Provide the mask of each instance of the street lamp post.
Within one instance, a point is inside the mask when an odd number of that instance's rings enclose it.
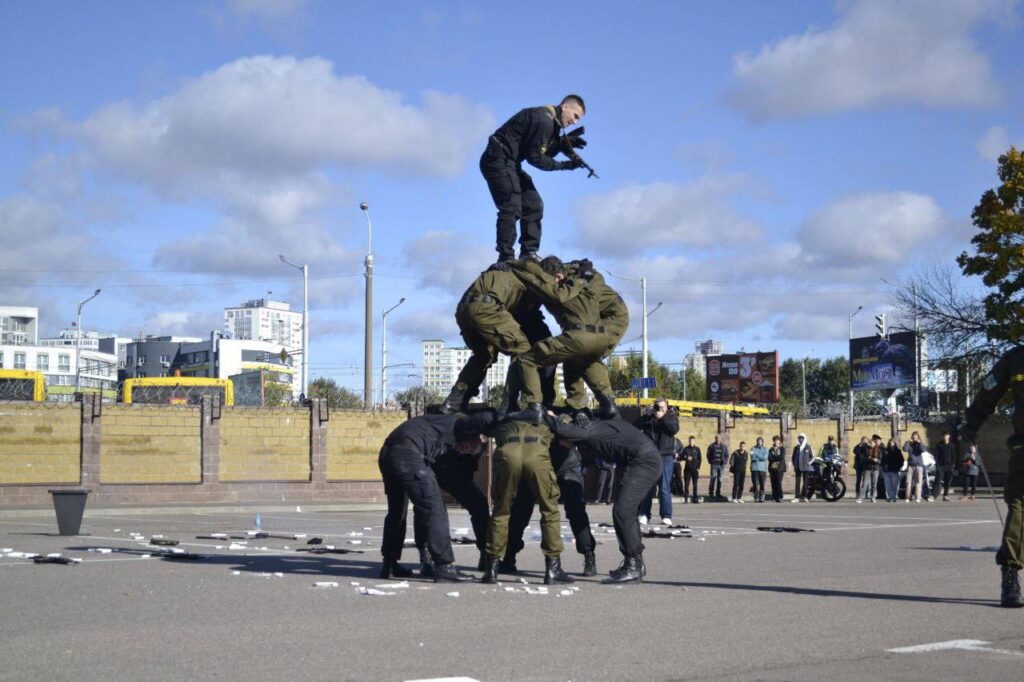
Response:
[[[387,362],[386,327],[386,319],[388,314],[401,305],[406,300],[403,296],[398,303],[383,312],[382,319],[382,361],[381,384],[381,407],[383,408],[386,402],[387,390],[387,380],[386,376]]]
[[[373,273],[372,238],[372,225],[367,202],[361,202],[360,208],[364,213],[367,224],[367,254],[364,262],[365,268],[364,341],[364,410],[372,409],[373,388],[372,365],[372,303]]]
[[[649,314],[647,310],[647,279],[643,276],[640,280],[617,275],[609,271],[608,274],[619,279],[632,282],[640,285],[642,292],[642,373],[644,378],[648,376],[648,319]],[[648,389],[643,387],[642,392],[642,398],[648,398]],[[662,304],[659,303],[655,310]]]
[[[76,373],[75,392],[80,393],[81,373],[81,344],[82,322],[82,310],[85,304],[95,298],[101,293],[101,289],[97,288],[92,296],[82,301],[79,301],[77,305],[77,311],[76,350]]]
[[[850,373],[850,379],[851,377],[850,386],[848,391],[849,397],[849,416],[852,422],[854,418],[854,399],[852,387],[852,356],[850,359],[851,364]],[[855,311],[849,315],[848,321],[849,323],[849,338],[851,341],[853,337],[852,324],[852,319],[864,308],[860,304]]]
[[[302,340],[301,389],[301,395],[308,398],[309,341],[308,332],[308,265],[304,264],[300,266],[296,264],[289,262],[283,255],[279,255],[280,260],[286,264],[300,270],[303,276],[303,306],[302,329]]]

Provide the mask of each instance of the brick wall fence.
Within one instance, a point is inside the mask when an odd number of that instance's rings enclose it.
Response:
[[[268,408],[224,407],[206,397],[199,406],[104,404],[87,394],[80,403],[0,402],[0,508],[49,506],[49,488],[86,486],[91,492],[90,505],[260,503],[302,503],[383,502],[385,498],[376,459],[386,435],[406,419],[405,412],[330,411],[323,400],[315,400],[307,407]],[[731,451],[743,440],[751,448],[759,435],[770,445],[772,435],[780,435],[790,450],[801,432],[816,450],[832,434],[847,455],[863,434],[906,441],[916,429],[928,445],[939,441],[943,426],[898,420],[849,422],[845,418],[797,420],[787,416],[771,419],[735,418],[724,412],[715,417],[682,417],[679,439],[694,435],[703,451],[717,433]],[[1006,439],[1013,430],[1008,423],[990,423],[979,433],[979,447],[995,485],[1000,485],[1007,469]],[[492,471],[487,455],[478,470],[477,482],[484,489]],[[624,419],[635,419],[635,408],[624,408]],[[703,467],[704,487],[709,469],[706,461]]]
[[[206,397],[199,406],[105,405],[89,394],[79,403],[0,402],[0,508],[49,506],[51,488],[68,486],[89,488],[91,505],[167,504],[384,502],[385,497],[375,459],[386,436],[407,418],[405,412],[330,411],[322,399],[301,408],[224,407]]]

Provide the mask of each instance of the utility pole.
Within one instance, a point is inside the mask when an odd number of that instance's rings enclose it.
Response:
[[[645,276],[639,280],[617,275],[608,271],[608,274],[619,279],[632,282],[640,285],[642,292],[642,371],[643,377],[648,377],[648,316],[655,311],[648,313],[647,306],[647,280]],[[642,392],[642,398],[648,398],[648,389],[643,387]],[[654,310],[661,306],[660,301]]]
[[[82,310],[84,305],[96,297],[101,293],[101,289],[97,288],[92,296],[82,301],[78,302],[77,310],[76,350],[76,373],[75,392],[80,394],[81,370],[81,344],[82,322]]]
[[[850,386],[848,391],[849,397],[849,416],[851,423],[854,418],[854,399],[852,385],[852,356],[850,359]],[[849,323],[849,340],[852,340],[853,336],[852,325],[852,319],[864,308],[860,304],[856,310],[850,314],[848,319]]]
[[[914,403],[916,407],[920,407],[921,360],[921,341],[919,333],[919,323],[917,297],[917,287],[916,282],[912,282],[914,314],[915,350],[915,374]]]
[[[387,362],[386,327],[386,321],[387,315],[399,306],[406,300],[403,296],[399,302],[390,308],[384,311],[382,318],[382,360],[381,383],[381,408],[385,406],[387,395],[387,384],[386,371],[388,367]]]
[[[308,265],[304,264],[300,266],[296,264],[289,262],[283,255],[279,255],[280,260],[284,263],[301,271],[303,276],[303,301],[302,334],[302,342],[301,387],[300,391],[303,396],[308,398],[308,378],[309,356],[308,317]]]
[[[364,354],[364,410],[371,410],[373,402],[372,351],[372,311],[373,267],[372,244],[372,225],[367,202],[362,202],[359,208],[364,212],[367,224],[367,254],[364,262],[365,268]]]

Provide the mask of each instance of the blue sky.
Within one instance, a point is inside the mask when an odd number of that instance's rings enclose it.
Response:
[[[459,342],[452,312],[459,294],[494,257],[494,209],[476,164],[489,132],[520,108],[554,102],[577,91],[588,104],[586,158],[601,174],[530,171],[546,203],[542,252],[569,258],[588,256],[603,270],[650,280],[649,305],[665,303],[650,319],[651,351],[662,362],[679,362],[700,338],[722,338],[730,350],[778,349],[784,358],[844,353],[848,314],[863,304],[854,332],[866,335],[890,299],[886,284],[934,264],[950,263],[971,238],[970,212],[983,190],[996,184],[995,158],[1011,144],[1024,145],[1024,56],[1020,6],[1012,0],[850,1],[765,3],[595,2],[562,11],[548,3],[520,2],[513,7],[467,2],[318,2],[314,0],[202,0],[195,2],[51,2],[6,0],[0,11],[0,303],[39,306],[45,332],[54,332],[72,318],[76,301],[101,286],[103,295],[89,306],[86,327],[124,332],[206,334],[222,325],[222,308],[268,292],[301,307],[301,281],[276,259],[280,252],[311,267],[311,373],[361,387],[364,220],[357,204],[368,200],[374,224],[376,363],[380,360],[380,313],[405,296],[406,303],[389,316],[389,363],[419,362],[421,337]],[[618,281],[635,320],[623,346],[639,347],[639,287]],[[398,369],[388,384],[397,389],[414,382]]]

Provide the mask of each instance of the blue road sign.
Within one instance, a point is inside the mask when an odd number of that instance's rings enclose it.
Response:
[[[641,378],[631,378],[631,388],[635,390],[650,389],[657,389],[656,377],[643,377]]]

